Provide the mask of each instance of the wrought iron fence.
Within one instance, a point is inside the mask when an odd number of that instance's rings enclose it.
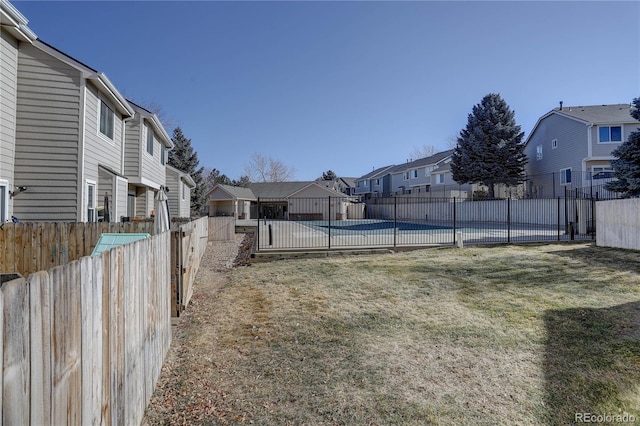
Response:
[[[346,197],[299,198],[283,199],[259,199],[256,208],[259,217],[257,231],[257,250],[300,250],[378,247],[400,247],[456,244],[460,239],[465,243],[500,243],[582,239],[595,239],[595,199],[570,197],[558,198],[472,200],[455,198],[397,197],[376,198],[362,202]]]

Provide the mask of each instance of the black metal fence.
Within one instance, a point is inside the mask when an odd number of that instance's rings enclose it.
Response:
[[[452,198],[408,197],[375,198],[362,203],[350,198],[336,197],[277,199],[259,199],[255,210],[259,215],[257,234],[257,250],[299,250],[448,245],[459,243],[496,243],[554,241],[595,238],[595,199],[570,197],[556,198],[472,200]]]

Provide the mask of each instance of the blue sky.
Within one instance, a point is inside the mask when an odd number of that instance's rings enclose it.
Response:
[[[515,112],[515,119],[527,136],[539,118],[563,101],[565,106],[627,103],[640,95],[640,2],[519,1],[325,2],[182,2],[168,1],[104,2],[12,1],[29,21],[29,27],[44,41],[105,74],[127,98],[143,105],[158,103],[191,140],[202,166],[219,169],[231,178],[239,178],[253,153],[269,156],[295,168],[296,180],[313,180],[330,168],[340,176],[362,176],[375,167],[406,162],[414,148],[429,144],[444,151],[466,124],[469,112],[487,93],[499,93]]]

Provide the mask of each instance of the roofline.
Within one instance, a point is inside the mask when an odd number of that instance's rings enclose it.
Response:
[[[111,101],[115,103],[121,113],[127,117],[132,117],[136,114],[131,106],[115,87],[104,73],[98,71],[79,61],[55,47],[45,42],[38,38],[33,44],[39,49],[49,54],[82,72],[85,79],[90,80],[95,84],[109,97]]]
[[[189,174],[179,170],[167,164],[165,164],[165,168],[170,170],[178,175],[180,179],[186,179],[188,183],[192,184],[192,187],[195,187],[196,185],[195,181],[193,180]]]
[[[2,22],[2,26],[14,36],[21,41],[31,43],[39,38],[37,36],[30,28],[27,27],[28,19],[17,10],[12,4],[5,0],[0,0],[0,14],[8,20],[8,23]]]
[[[211,190],[206,193],[208,199],[210,197],[209,196],[216,188],[220,188],[222,190],[230,196],[235,199],[239,198],[233,194],[226,189],[229,188],[234,187],[231,185],[227,185],[219,183],[216,183],[212,188]],[[247,189],[249,189],[253,195],[253,199],[247,199],[250,201],[257,201],[257,198],[258,199],[250,188],[246,188],[242,187],[242,188]]]
[[[313,185],[317,186],[322,189],[332,193],[334,192],[339,196],[341,195],[346,197],[346,195],[333,190],[329,188],[319,184],[314,181],[296,190],[290,194],[285,197],[288,198],[292,197],[296,194],[308,188]]]
[[[127,99],[127,102],[132,105],[134,110],[137,108],[144,112],[143,116],[149,120],[152,124],[156,132],[160,135],[163,140],[164,144],[166,148],[173,148],[174,144],[170,137],[164,128],[162,124],[156,114],[137,104]]]
[[[537,128],[543,119],[545,119],[554,114],[560,115],[565,118],[571,119],[575,121],[580,122],[586,125],[593,125],[594,123],[571,116],[554,109],[553,109],[539,118],[536,122],[534,126],[529,134],[526,139],[523,145],[526,147]]]

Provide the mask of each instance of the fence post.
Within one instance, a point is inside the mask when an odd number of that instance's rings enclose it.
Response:
[[[561,201],[560,197],[557,197],[557,238],[559,242],[561,238]]]
[[[456,197],[453,197],[453,243],[455,246],[456,242],[456,206],[457,202],[456,201]]]
[[[397,197],[394,197],[394,234],[393,241],[394,249],[396,248],[397,242],[396,237],[397,239]]]
[[[510,243],[511,241],[511,207],[510,198],[506,198],[507,204],[507,242]]]
[[[331,196],[329,196],[328,213],[328,248],[330,251],[331,247]]]

